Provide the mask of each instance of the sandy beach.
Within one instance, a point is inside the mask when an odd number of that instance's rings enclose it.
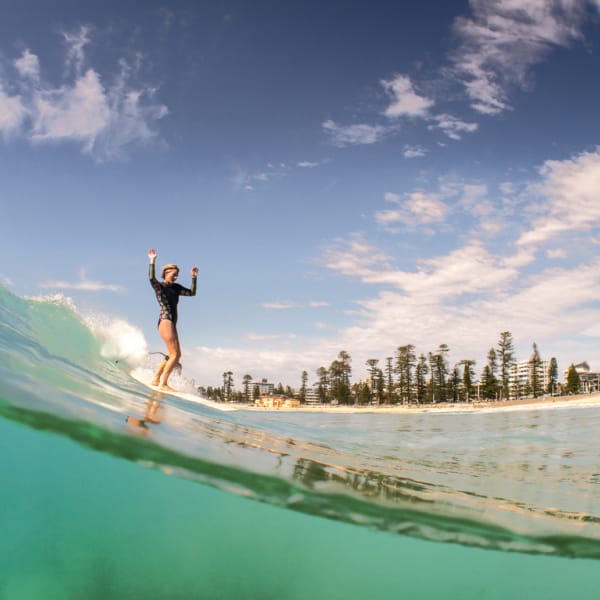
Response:
[[[396,414],[438,412],[491,412],[513,410],[552,409],[600,406],[600,393],[565,396],[560,396],[509,400],[495,402],[483,401],[452,403],[397,405],[390,406],[386,405],[322,405],[276,408],[249,406],[249,410],[272,412],[307,412],[338,413],[386,413]]]

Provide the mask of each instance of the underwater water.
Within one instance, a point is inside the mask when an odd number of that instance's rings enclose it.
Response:
[[[600,590],[600,407],[452,413],[440,411],[410,414],[333,414],[243,411],[221,412],[151,391],[128,376],[130,365],[140,361],[144,345],[126,325],[82,318],[63,298],[25,299],[0,287],[0,567],[0,600],[87,598],[529,598],[598,598]]]

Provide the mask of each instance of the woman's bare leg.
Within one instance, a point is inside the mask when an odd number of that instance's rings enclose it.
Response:
[[[178,363],[181,356],[180,346],[177,332],[174,322],[164,319],[160,321],[158,332],[166,345],[169,359],[164,364],[160,380],[159,389],[163,389],[167,391],[176,391],[168,385],[169,377],[173,369]]]
[[[165,357],[160,363],[151,381],[150,385],[154,386],[158,386],[160,383],[161,376],[165,368],[167,361]]]

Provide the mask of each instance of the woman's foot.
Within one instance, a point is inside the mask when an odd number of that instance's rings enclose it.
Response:
[[[178,390],[176,390],[168,385],[169,384],[162,384],[157,388],[160,390],[170,392],[175,392]]]
[[[156,378],[155,378],[151,380],[150,385],[155,387],[159,386],[160,382],[160,380]]]

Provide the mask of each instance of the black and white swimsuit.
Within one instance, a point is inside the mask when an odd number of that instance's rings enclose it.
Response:
[[[186,288],[177,283],[167,284],[158,281],[155,276],[155,268],[154,264],[150,264],[149,271],[149,280],[155,292],[160,308],[160,314],[158,324],[163,320],[167,320],[172,321],[175,325],[177,322],[178,314],[177,307],[180,296],[196,296],[196,277],[192,277],[192,284],[191,289]]]

